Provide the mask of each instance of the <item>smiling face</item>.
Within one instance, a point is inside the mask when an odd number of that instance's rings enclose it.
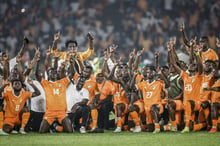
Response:
[[[78,51],[78,47],[77,47],[76,43],[69,43],[67,47],[68,51],[72,53],[76,53]]]
[[[96,75],[96,82],[100,84],[104,81],[105,78],[104,77],[102,73],[100,73]]]
[[[204,52],[208,50],[208,38],[204,38],[206,37],[202,38],[204,37],[200,38],[199,45],[202,49],[203,53]]]
[[[86,77],[80,76],[78,79],[76,86],[77,91],[80,91],[83,87],[86,79],[84,78]]]

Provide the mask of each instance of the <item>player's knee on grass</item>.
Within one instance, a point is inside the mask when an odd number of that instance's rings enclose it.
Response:
[[[64,118],[62,121],[63,131],[68,133],[72,133],[73,131],[73,129],[71,125],[71,122],[68,117]]]
[[[154,129],[154,124],[148,124],[147,126],[148,132],[153,132],[155,128]]]
[[[50,126],[48,122],[44,119],[43,119],[40,126],[39,133],[47,133],[49,130]]]
[[[210,103],[207,101],[205,101],[201,103],[201,107],[204,109],[209,108],[210,107]]]
[[[13,127],[11,125],[5,124],[3,126],[3,131],[7,133],[11,133],[13,129]]]

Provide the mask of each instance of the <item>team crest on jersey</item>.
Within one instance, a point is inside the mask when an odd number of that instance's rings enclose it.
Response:
[[[208,60],[208,57],[205,57],[205,60]]]
[[[152,89],[155,90],[156,88],[156,86],[153,86]]]
[[[88,84],[88,88],[91,88],[91,86],[92,85]]]
[[[61,84],[58,84],[58,87],[61,87]]]
[[[22,102],[22,99],[20,99],[20,102]]]
[[[193,82],[196,80],[193,78],[192,81]]]

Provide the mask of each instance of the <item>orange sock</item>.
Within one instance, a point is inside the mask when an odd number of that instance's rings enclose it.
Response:
[[[3,112],[1,110],[0,115],[0,129],[4,128],[3,127],[3,120],[4,116],[3,118]]]
[[[177,125],[176,121],[171,121],[172,127],[177,127]]]
[[[130,111],[130,115],[133,120],[135,124],[135,126],[140,126],[139,118],[137,112],[135,111],[131,112]]]
[[[170,129],[168,125],[164,125],[164,131],[169,131]],[[156,128],[156,127],[155,126],[155,128]]]
[[[63,132],[63,126],[59,126],[59,124],[56,128],[57,131],[59,132]]]
[[[91,112],[92,121],[92,125],[93,127],[97,127],[97,123],[98,113],[97,109],[92,109]]]
[[[217,128],[217,124],[218,120],[212,120],[212,128]]]
[[[26,125],[28,121],[30,116],[30,112],[26,112],[22,114],[22,123],[21,128],[25,128]]]
[[[121,117],[117,117],[117,124],[116,122],[117,126],[118,127],[122,127],[122,121]]]
[[[184,119],[185,117],[185,127],[189,127],[189,125],[191,118],[191,111],[192,113],[191,108],[191,103],[190,102],[186,102],[185,115]]]
[[[175,115],[175,119],[177,120],[175,120],[178,125],[180,125],[181,121],[181,111],[176,111]]]
[[[198,131],[205,127],[206,125],[206,123],[200,123],[198,124],[194,124],[193,131]]]
[[[159,123],[155,123],[155,129],[160,129],[160,127]]]

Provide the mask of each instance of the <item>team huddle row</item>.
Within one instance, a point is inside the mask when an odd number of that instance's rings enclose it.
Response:
[[[77,52],[77,42],[71,40],[66,42],[67,52],[61,52],[57,47],[57,43],[60,37],[59,33],[54,36],[53,45],[47,50],[45,62],[44,66],[45,70],[41,70],[40,63],[42,52],[37,47],[34,57],[30,62],[25,70],[22,67],[22,59],[28,39],[24,38],[22,48],[15,58],[9,59],[8,52],[2,52],[0,70],[2,78],[2,85],[0,89],[2,101],[0,111],[0,134],[6,135],[12,133],[16,125],[20,125],[19,133],[26,134],[25,129],[30,116],[30,111],[45,113],[39,127],[39,133],[46,133],[50,131],[51,127],[58,132],[66,132],[71,133],[75,130],[81,133],[92,132],[100,132],[100,129],[107,129],[110,127],[109,114],[113,110],[115,114],[115,128],[114,132],[121,132],[122,130],[134,132],[140,132],[146,130],[150,132],[157,133],[164,131],[176,131],[181,130],[182,133],[193,131],[197,131],[206,128],[210,133],[217,132],[217,124],[220,123],[219,115],[220,105],[220,83],[218,71],[218,56],[212,49],[208,47],[208,37],[201,37],[198,46],[195,39],[188,41],[184,38],[184,42],[188,48],[189,60],[190,64],[188,65],[179,59],[175,50],[175,40],[171,40],[167,43],[168,55],[168,66],[159,67],[159,53],[155,51],[155,65],[146,65],[141,69],[139,69],[139,62],[144,50],[141,50],[136,53],[134,48],[130,53],[128,62],[121,61],[121,59],[115,60],[114,56],[114,52],[117,47],[116,45],[112,45],[104,51],[105,57],[102,67],[93,76],[93,67],[85,60],[94,53],[93,40],[93,36],[88,32],[89,48],[84,52]],[[169,120],[168,125],[160,124],[161,116],[166,109],[168,113],[167,117]],[[217,47],[220,47],[219,41],[217,38]],[[182,31],[184,35],[184,29]]]

